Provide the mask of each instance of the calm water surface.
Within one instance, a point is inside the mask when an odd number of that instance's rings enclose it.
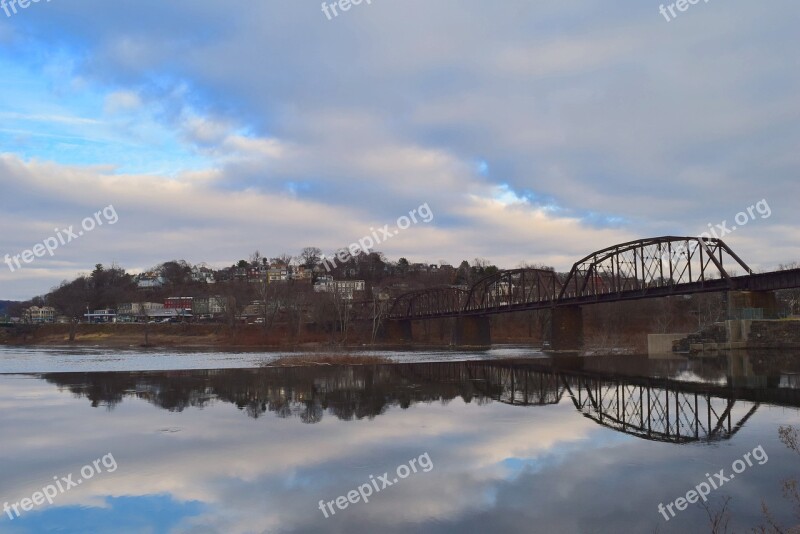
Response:
[[[14,504],[70,474],[81,483],[17,517],[0,516],[0,532],[203,533],[320,532],[710,532],[707,510],[695,503],[666,521],[657,508],[671,503],[722,469],[729,481],[709,494],[709,513],[721,512],[725,499],[731,528],[741,532],[765,524],[762,501],[776,520],[789,528],[799,508],[781,493],[784,481],[800,474],[800,456],[779,439],[781,425],[800,425],[800,357],[789,354],[754,354],[729,357],[657,359],[638,357],[548,358],[514,349],[505,353],[447,355],[450,361],[434,362],[422,355],[394,353],[398,363],[387,365],[195,369],[197,365],[230,357],[223,354],[173,355],[172,370],[158,354],[156,370],[138,370],[151,355],[90,352],[72,354],[1,349],[0,358],[0,458],[0,503]],[[752,464],[733,477],[732,463],[748,454]],[[59,372],[42,372],[39,363],[50,359]],[[92,477],[81,478],[81,468],[87,465]]]

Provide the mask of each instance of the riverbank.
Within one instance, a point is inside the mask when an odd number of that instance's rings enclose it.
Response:
[[[240,325],[233,329],[225,325],[169,324],[152,324],[147,326],[140,324],[76,324],[74,340],[70,340],[70,325],[53,324],[4,329],[0,335],[0,344],[15,346],[87,346],[113,348],[207,348],[211,349],[254,348],[271,348],[278,349],[291,347],[310,348],[329,344],[328,336],[309,332],[292,336],[278,329],[267,331],[256,325]]]
[[[680,335],[666,335],[662,350],[672,344],[672,351],[682,353],[711,352],[721,350],[761,349],[781,350],[786,349],[796,350],[800,348],[800,319],[794,318],[772,320],[768,319],[756,320],[729,320],[711,325],[700,331],[680,337]],[[671,336],[675,341],[668,342]]]
[[[114,349],[135,349],[144,348],[218,350],[315,351],[344,348],[357,349],[367,347],[385,350],[403,349],[426,350],[448,349],[453,347],[453,334],[447,329],[427,329],[422,325],[415,329],[414,342],[382,338],[372,341],[371,333],[353,329],[343,343],[341,334],[318,330],[306,325],[299,334],[290,332],[281,324],[267,330],[258,325],[238,325],[233,329],[226,325],[188,324],[149,324],[145,336],[145,324],[80,324],[75,326],[74,340],[70,341],[70,324],[23,325],[13,328],[0,328],[0,345],[26,347],[94,347]],[[542,347],[542,331],[530,331],[526,328],[510,328],[505,324],[492,327],[492,345],[514,345],[534,347]],[[614,340],[619,344],[611,344],[603,336],[587,335],[587,351],[608,352],[622,348],[630,353],[644,350],[628,338]],[[486,348],[462,346],[465,350]]]
[[[450,347],[449,339],[424,338],[411,344],[387,340],[379,340],[373,343],[368,335],[355,332],[349,334],[347,340],[343,343],[340,335],[308,328],[299,333],[290,333],[280,325],[267,330],[258,325],[238,325],[233,329],[226,325],[186,324],[149,324],[145,336],[145,324],[80,324],[75,326],[75,338],[70,342],[70,324],[27,325],[8,329],[0,329],[0,345],[28,347],[96,347],[118,349],[155,348],[227,350],[252,349],[301,351],[306,350],[315,351],[335,347],[361,348],[367,345],[374,348],[391,349],[412,346],[419,349]],[[539,346],[539,343],[526,336],[504,335],[493,340],[495,344],[516,344]]]

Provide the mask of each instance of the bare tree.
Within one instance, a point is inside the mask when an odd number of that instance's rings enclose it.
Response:
[[[371,342],[374,345],[378,334],[383,324],[385,317],[388,312],[388,301],[383,301],[379,299],[380,291],[373,287],[371,292],[372,294],[372,319]]]
[[[261,316],[263,320],[263,328],[265,332],[271,328],[278,313],[282,308],[286,290],[284,282],[277,282],[269,283],[268,279],[265,278],[259,282],[257,292],[259,297]]]
[[[353,309],[351,301],[348,299],[346,295],[338,291],[333,291],[332,296],[337,319],[338,326],[341,333],[340,342],[345,343],[348,335],[353,313]]]
[[[140,299],[138,303],[139,311],[144,320],[144,332],[145,336],[144,347],[149,347],[149,316],[150,318],[149,310],[147,304],[144,299]]]
[[[673,300],[669,298],[660,298],[655,300],[651,314],[652,320],[652,327],[655,333],[665,334],[670,332],[673,326],[675,315],[674,311]]]
[[[519,268],[526,269],[536,269],[549,271],[553,271],[555,270],[552,266],[548,266],[543,264],[539,264],[532,262],[528,262],[524,261],[519,263]]]
[[[723,295],[718,293],[697,295],[694,297],[697,303],[698,330],[702,330],[725,319],[727,315],[727,311]]]
[[[796,532],[796,528],[787,528],[783,526],[774,518],[765,501],[762,500],[762,513],[769,526],[762,525],[753,530],[760,533],[781,534]],[[782,481],[783,497],[793,503],[795,520],[800,520],[800,489],[798,486],[798,481],[796,477],[785,479]],[[779,439],[787,448],[800,455],[800,434],[796,428],[790,425],[786,426],[781,425],[778,430]]]
[[[306,247],[302,249],[302,250],[298,258],[298,260],[301,264],[307,268],[312,268],[317,265],[318,265],[321,260],[322,252],[320,248],[316,247]]]
[[[705,510],[709,519],[710,527],[711,534],[724,534],[728,532],[728,525],[730,518],[729,504],[731,500],[731,497],[727,496],[722,499],[722,506],[717,510],[712,509],[706,502],[699,503]]]
[[[329,334],[331,341],[333,339],[335,327],[334,327],[336,312],[333,300],[330,293],[310,291],[307,296],[309,303],[309,309],[312,321],[317,327],[322,329]]]
[[[311,300],[311,287],[307,285],[297,283],[291,280],[285,283],[284,310],[290,337],[300,333],[304,318]]]
[[[786,303],[790,314],[795,315],[800,314],[800,289],[781,290],[777,292],[778,297]],[[796,262],[794,262],[787,264],[782,264],[779,266],[779,270],[787,270],[800,268],[800,263]]]
[[[282,253],[272,259],[273,262],[287,267],[292,263],[293,257],[287,253]]]
[[[235,338],[236,334],[236,330],[239,308],[242,303],[246,302],[252,289],[246,282],[241,282],[234,281],[221,285],[220,292],[224,299],[223,308],[223,313],[227,321],[232,334]]]
[[[92,297],[92,289],[91,285],[86,277],[82,276],[71,282],[65,281],[51,292],[48,298],[51,304],[69,318],[70,322],[69,337],[70,342],[75,341],[77,325],[80,320]]]

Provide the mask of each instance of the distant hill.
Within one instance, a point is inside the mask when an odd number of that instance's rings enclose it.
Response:
[[[6,301],[0,300],[0,315],[4,315],[6,312],[7,307],[8,307],[13,304],[17,303],[17,301]]]

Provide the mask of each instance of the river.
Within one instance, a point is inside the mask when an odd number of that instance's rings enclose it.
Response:
[[[790,424],[800,428],[800,356],[784,353],[658,358],[639,356],[550,357],[521,347],[498,347],[488,352],[378,352],[393,364],[269,367],[280,354],[0,348],[0,503],[10,505],[0,518],[0,532],[218,533],[303,532],[544,532],[710,532],[709,514],[728,518],[730,528],[741,531],[767,524],[762,502],[776,522],[792,527],[800,503],[783,497],[783,483],[800,475],[800,456],[793,446]]]

